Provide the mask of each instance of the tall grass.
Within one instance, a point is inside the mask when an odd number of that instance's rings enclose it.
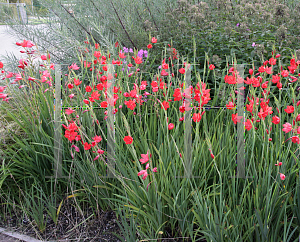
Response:
[[[182,101],[171,101],[168,110],[161,109],[162,101],[173,100],[174,88],[178,88],[181,83],[187,85],[186,74],[180,74],[178,70],[190,61],[184,58],[170,61],[166,51],[161,54],[169,65],[168,73],[174,73],[174,77],[160,77],[161,68],[157,73],[147,73],[147,65],[141,64],[139,73],[131,76],[122,71],[122,65],[115,65],[113,74],[117,73],[114,86],[118,87],[121,92],[115,106],[118,110],[114,116],[115,137],[114,150],[115,170],[107,165],[109,133],[106,126],[104,109],[98,108],[105,99],[104,91],[100,91],[100,100],[88,105],[88,112],[74,108],[75,112],[69,115],[65,115],[65,108],[62,117],[64,123],[67,127],[72,119],[80,128],[80,134],[83,142],[92,143],[94,135],[101,135],[102,141],[89,150],[84,150],[82,142],[73,143],[80,149],[76,153],[67,139],[63,137],[63,171],[70,176],[68,181],[61,179],[57,180],[61,186],[60,193],[76,200],[79,209],[86,204],[92,207],[96,215],[100,209],[112,209],[121,217],[123,234],[127,241],[146,240],[159,240],[163,238],[181,238],[185,241],[293,241],[298,241],[300,200],[299,189],[299,145],[288,140],[292,134],[282,132],[282,125],[286,122],[292,123],[299,113],[298,98],[295,93],[297,82],[291,83],[288,78],[280,77],[283,87],[280,91],[270,80],[271,76],[265,73],[260,74],[264,82],[269,79],[269,86],[264,90],[270,91],[269,97],[262,94],[263,88],[245,84],[245,96],[259,98],[263,101],[270,99],[269,105],[274,113],[264,119],[257,117],[261,107],[255,106],[253,125],[251,131],[245,130],[245,179],[236,177],[236,161],[238,129],[232,120],[232,114],[237,113],[237,109],[229,110],[223,107],[231,101],[237,102],[236,86],[224,83],[224,75],[230,75],[229,69],[237,60],[226,63],[227,68],[219,70],[224,74],[219,78],[214,75],[216,70],[210,70],[206,59],[204,70],[197,71],[197,61],[191,62],[191,68],[196,72],[191,81],[195,91],[198,82],[202,93],[204,87],[200,84],[207,83],[206,90],[211,89],[211,100],[198,111],[195,105],[192,113],[205,111],[200,122],[192,122],[191,144],[186,151],[186,132],[188,132],[187,121],[178,121],[184,114],[179,111]],[[43,178],[53,174],[53,139],[54,135],[52,117],[53,110],[52,89],[44,93],[44,83],[37,87],[33,84],[36,88],[28,89],[32,98],[21,98],[15,105],[3,103],[1,111],[17,123],[27,137],[21,139],[12,133],[13,143],[4,147],[6,156],[1,170],[2,174],[11,174],[12,179],[7,175],[2,178],[2,191],[9,197],[14,197],[20,189],[30,193],[29,184],[33,184],[30,179],[35,177],[46,197],[50,197],[53,181]],[[96,73],[103,70],[101,64],[95,64],[96,72],[92,72],[82,64],[79,71],[70,70],[67,82],[73,83],[73,77],[83,80],[82,84],[71,89],[63,89],[64,96],[63,101],[65,107],[82,105],[82,99],[88,99],[92,95],[84,90],[86,85],[92,86],[99,84]],[[124,97],[123,93],[132,91],[135,84],[139,87],[142,80],[148,80],[146,91],[151,94],[143,97],[147,101],[130,111],[123,102],[134,98]],[[146,167],[140,161],[141,155],[149,152],[149,175],[145,180],[137,174]],[[157,92],[151,91],[151,82],[157,80],[157,76],[165,82],[168,88]],[[30,215],[42,230],[44,225],[38,203],[36,207],[32,207],[39,216]],[[48,210],[53,220],[57,219],[61,197],[57,200],[57,205]],[[192,177],[186,178],[187,163],[185,158],[189,156],[192,160]],[[277,63],[273,68],[274,73],[280,73],[283,60],[277,57]],[[283,109],[292,104],[295,109],[294,114],[287,114]],[[124,144],[124,136],[132,136],[133,144]],[[95,58],[92,52],[85,56],[84,60],[92,62]],[[280,116],[280,123],[276,125],[271,122],[274,115]],[[114,174],[114,178],[105,177],[108,169]],[[244,115],[245,120],[253,118],[247,110]],[[137,95],[143,95],[145,92],[136,87]],[[151,61],[151,50],[144,62]],[[98,149],[105,151],[96,159]],[[172,123],[176,126],[169,131],[168,123]],[[285,181],[280,178],[280,172],[286,175]],[[68,97],[72,92],[76,95],[72,100]],[[294,77],[300,72],[298,65]],[[282,162],[282,166],[275,166],[278,161]],[[126,60],[129,62],[133,59],[129,56]],[[157,167],[157,172],[153,172],[153,167]],[[38,201],[49,201],[45,198]],[[182,91],[189,86],[183,86]],[[9,187],[13,187],[12,194]],[[51,200],[49,204],[56,203]]]

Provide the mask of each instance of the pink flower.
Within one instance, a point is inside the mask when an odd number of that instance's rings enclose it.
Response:
[[[281,166],[282,164],[282,162],[277,163],[279,164],[275,164],[275,166]]]
[[[76,95],[74,94],[70,94],[69,97],[72,98]]]
[[[0,86],[0,92],[3,92],[6,87],[7,86]]]
[[[280,176],[281,180],[285,180],[285,176],[286,177],[284,174],[280,173]]]
[[[149,161],[149,157],[148,152],[147,150],[147,154],[141,154],[141,158],[142,157],[140,160],[141,164],[143,164]]]
[[[97,155],[94,159],[93,161],[98,160],[100,156],[101,155]]]
[[[147,174],[147,170],[141,170],[138,174],[138,176],[144,175]]]
[[[8,94],[6,94],[0,93],[0,99],[5,99],[6,98]]]
[[[103,150],[99,149],[97,151],[98,154],[103,154],[105,152]]]
[[[64,112],[68,115],[69,115],[73,113],[75,111],[70,108],[69,108]]]
[[[287,133],[291,131],[292,129],[292,125],[291,124],[286,122],[287,123],[283,124],[283,128],[284,126],[283,130],[282,128],[283,132]]]
[[[76,152],[80,152],[80,150],[77,146],[73,145],[70,147],[73,148],[74,147]]]
[[[34,46],[34,44],[29,40],[23,40],[23,42],[21,43],[17,42],[16,45],[24,47],[26,47],[30,48]]]
[[[157,172],[157,167],[154,167],[153,170],[153,172]]]
[[[72,63],[72,65],[68,67],[70,69],[77,70],[80,68],[75,64],[77,63]]]

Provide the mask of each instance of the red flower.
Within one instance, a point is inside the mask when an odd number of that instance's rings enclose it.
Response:
[[[163,101],[162,106],[161,108],[167,110],[169,107],[169,102],[165,101]]]
[[[0,60],[0,69],[4,68],[3,67],[3,64]]]
[[[235,105],[233,102],[229,102],[229,104],[226,104],[226,108],[232,110],[230,109],[234,109]]]
[[[173,98],[174,96],[174,101],[180,101],[182,99],[181,92],[180,88],[176,88],[174,91]]]
[[[74,131],[78,130],[78,128],[76,124],[74,123],[70,123],[68,127],[66,128],[70,131]]]
[[[253,69],[249,69],[249,74],[252,75],[253,73]]]
[[[136,64],[141,64],[142,62],[142,58],[138,56],[135,58],[134,59]]]
[[[108,104],[106,101],[102,101],[104,102],[100,102],[102,103],[100,104],[101,108],[107,108]]]
[[[153,36],[151,42],[153,43],[157,43],[157,39],[154,37]]]
[[[280,122],[280,118],[277,116],[273,116],[272,119],[272,123],[277,124],[281,123]]]
[[[77,86],[81,84],[83,82],[78,79],[75,79],[74,77],[74,84]]]
[[[283,110],[287,113],[293,113],[294,111],[294,107],[292,106],[287,106],[287,108]]]
[[[277,86],[281,91],[282,87],[282,84],[283,83],[279,82],[278,81]]]
[[[225,83],[232,84],[236,84],[236,78],[233,76],[229,76],[227,75],[223,78],[225,79]]]
[[[234,124],[237,124],[237,122],[242,122],[240,120],[244,117],[242,116],[238,116],[238,114],[232,114],[232,122],[233,120]]]
[[[280,173],[280,176],[281,180],[285,180],[285,176],[286,177],[284,174]]]
[[[95,50],[94,55],[98,60],[101,56],[101,55],[100,51],[96,51]]]
[[[300,140],[298,136],[292,136],[292,142],[295,143],[300,144]]]
[[[252,124],[250,120],[251,119],[247,119],[247,121],[245,123],[245,129],[249,131],[252,129]]]
[[[275,84],[279,82],[280,80],[280,76],[278,75],[273,75],[272,78],[272,82]]]
[[[89,150],[91,148],[91,144],[88,144],[86,141],[84,144],[84,150]]]
[[[163,69],[168,69],[169,67],[167,63],[163,63],[162,66]]]
[[[168,126],[168,129],[171,130],[174,128],[174,124],[172,123],[171,122]]]
[[[71,89],[75,86],[74,85],[70,83],[67,85],[69,89]]]
[[[151,49],[153,47],[152,44],[148,44],[147,47],[149,49]]]
[[[120,58],[122,59],[126,58],[125,54],[120,52],[119,55]]]
[[[95,136],[94,138],[93,136],[93,140],[97,143],[101,142],[102,140],[101,136]]]
[[[132,144],[133,140],[134,139],[130,136],[125,136],[124,139],[123,139],[126,144]]]
[[[65,132],[64,138],[65,137],[71,142],[76,139],[77,134],[78,133],[73,131],[67,130]]]
[[[272,58],[270,58],[269,61],[270,65],[276,65],[276,59]]]
[[[262,73],[266,71],[265,70],[264,66],[260,66],[258,70],[261,74]]]
[[[134,110],[136,106],[135,102],[132,100],[128,100],[130,101],[126,101],[124,102],[127,107],[132,110]]]
[[[199,113],[194,113],[192,118],[194,122],[200,122],[202,118],[202,115]]]
[[[283,70],[281,73],[281,74],[283,77],[287,77],[289,73],[287,70]]]
[[[211,70],[215,69],[215,66],[212,64],[210,64],[209,69]]]
[[[180,68],[179,71],[182,75],[183,74],[185,73],[185,69],[184,68]]]
[[[170,74],[163,69],[161,72],[161,76],[168,76]]]
[[[87,91],[85,92],[91,92],[92,90],[91,86],[86,86],[85,90]]]

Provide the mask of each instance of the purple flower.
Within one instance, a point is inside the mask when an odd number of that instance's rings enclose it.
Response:
[[[129,50],[130,53],[133,53],[133,49],[131,47]]]
[[[239,27],[240,24],[239,23],[235,26]]]
[[[253,42],[252,45],[253,48],[255,46],[255,42]]]
[[[138,56],[141,58],[143,58],[143,54],[144,52],[142,48],[139,52],[138,50]]]
[[[148,51],[146,50],[144,50],[144,57],[146,57],[147,59],[148,55]]]
[[[124,47],[123,46],[124,53],[127,53],[128,52],[128,48]]]
[[[161,65],[157,68],[160,69],[161,69]]]

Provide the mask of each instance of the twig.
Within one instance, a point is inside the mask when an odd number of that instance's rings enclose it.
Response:
[[[102,19],[104,19],[104,16],[103,15],[97,7],[93,1],[94,0],[90,0],[90,1],[94,6],[98,13],[101,15]],[[111,30],[113,34],[114,33],[118,38],[118,36],[115,31],[111,28],[109,26],[110,32]],[[121,41],[120,41],[123,46],[125,46],[125,44]]]
[[[111,0],[111,4],[118,18],[120,23],[121,23],[122,27],[124,30],[127,36],[134,47],[136,49],[137,49],[135,45],[129,35],[122,22],[115,8],[113,3],[112,2]]]
[[[74,19],[87,34],[93,38],[96,42],[96,43],[100,44],[100,42],[95,38],[94,37],[79,21],[63,6],[60,2],[60,6]]]
[[[153,16],[145,0],[144,1],[144,2],[146,6],[146,8],[147,8],[154,23],[156,27],[157,32],[158,30],[158,28],[155,21]]]

